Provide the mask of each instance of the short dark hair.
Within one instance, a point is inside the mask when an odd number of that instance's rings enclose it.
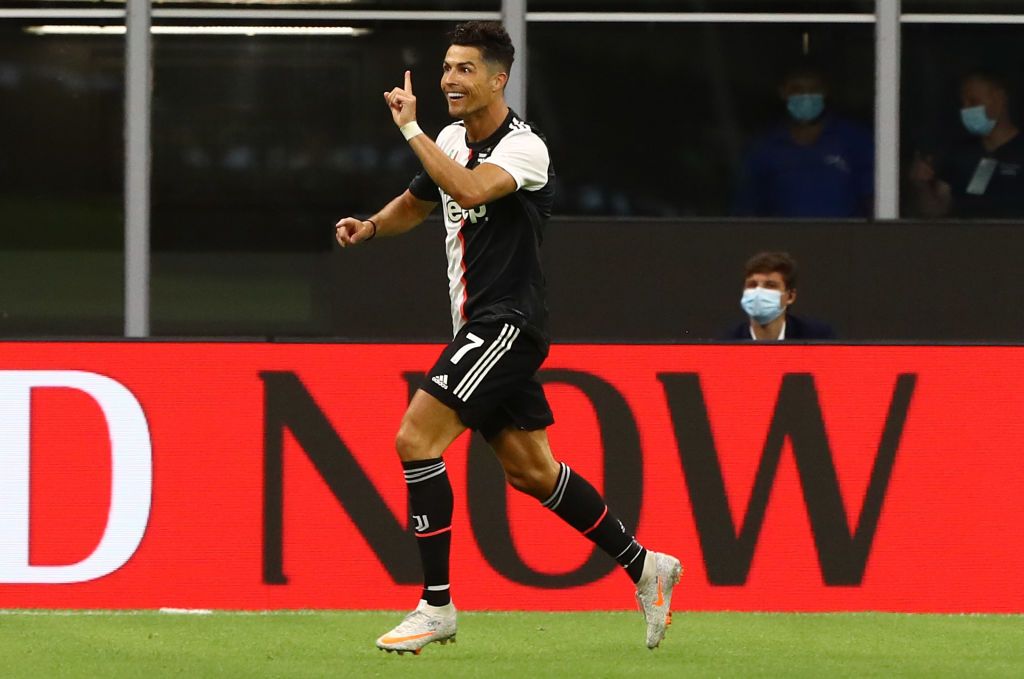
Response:
[[[783,73],[779,83],[783,85],[792,80],[803,78],[810,78],[815,79],[827,87],[829,83],[829,79],[825,67],[820,62],[806,58],[788,64]]]
[[[960,83],[963,84],[971,80],[977,80],[988,83],[1008,94],[1010,94],[1012,90],[1010,79],[1007,75],[1000,70],[984,67],[979,67],[975,66],[964,71],[960,79]]]
[[[788,290],[796,289],[798,269],[795,259],[788,252],[774,251],[767,251],[755,254],[746,262],[744,278],[749,278],[752,274],[761,274],[780,273]]]
[[[459,24],[449,33],[450,44],[475,47],[479,49],[484,60],[490,62],[500,64],[506,73],[510,73],[514,58],[515,50],[510,37],[501,23],[496,21],[468,21]]]

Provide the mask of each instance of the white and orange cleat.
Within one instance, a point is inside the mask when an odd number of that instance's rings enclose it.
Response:
[[[420,600],[415,610],[408,614],[399,625],[376,640],[376,646],[383,651],[401,653],[410,652],[418,655],[427,644],[436,642],[442,644],[455,641],[456,629],[456,610],[453,604],[437,607],[428,605],[425,600]]]
[[[667,626],[671,624],[671,613],[670,604],[674,588],[679,581],[683,571],[680,561],[672,556],[648,550],[643,571],[636,590],[636,600],[647,622],[646,642],[648,649],[654,649],[659,645],[666,633]]]

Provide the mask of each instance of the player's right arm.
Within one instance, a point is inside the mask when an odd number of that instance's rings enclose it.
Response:
[[[345,217],[336,223],[336,238],[342,248],[363,242],[377,236],[394,236],[407,232],[424,221],[438,203],[421,200],[407,190],[391,201],[381,210],[366,220],[361,220],[351,217]]]

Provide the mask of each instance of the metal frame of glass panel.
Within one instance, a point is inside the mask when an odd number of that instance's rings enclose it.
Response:
[[[125,74],[125,135],[126,149],[125,180],[125,337],[147,337],[150,333],[150,225],[151,161],[151,66],[152,58],[150,0],[128,0],[126,19]]]

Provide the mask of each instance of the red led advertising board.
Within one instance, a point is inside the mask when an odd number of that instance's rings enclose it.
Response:
[[[687,569],[674,604],[681,610],[1024,612],[1024,456],[1024,347],[943,347],[555,345],[540,375],[558,422],[549,431],[555,454],[593,482],[646,546],[678,555]],[[407,399],[441,347],[424,345],[202,343],[9,343],[0,343],[0,608],[411,608],[418,596],[419,565],[407,525],[405,487],[392,443]],[[632,586],[619,568],[535,501],[508,489],[485,441],[465,435],[445,455],[457,502],[453,526],[452,583],[454,600],[463,609],[633,609]]]

